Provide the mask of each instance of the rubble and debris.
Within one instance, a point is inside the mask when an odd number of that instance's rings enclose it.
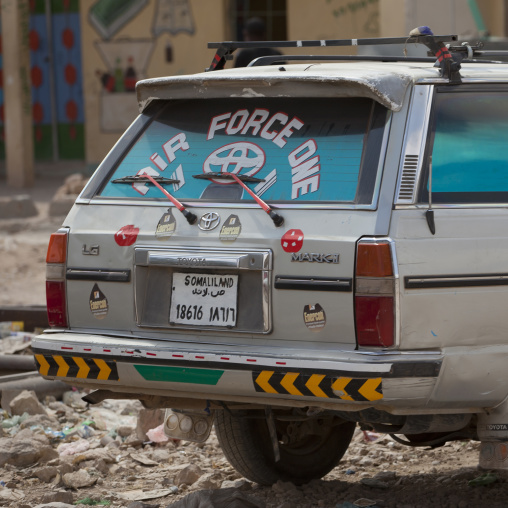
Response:
[[[160,443],[168,441],[169,439],[164,433],[164,425],[162,424],[155,428],[151,429],[146,432],[146,434],[149,440],[156,443]]]
[[[30,195],[26,194],[20,194],[8,197],[0,197],[0,219],[4,219],[23,218],[38,216],[38,211],[36,206]]]
[[[163,497],[178,492],[178,487],[172,487],[167,489],[159,489],[151,491],[144,491],[141,489],[130,491],[122,492],[117,495],[122,499],[137,501],[155,499]]]
[[[2,321],[0,324],[0,338],[2,339],[9,336],[13,333],[20,332],[24,331],[24,321]]]
[[[191,485],[197,481],[201,476],[203,472],[200,467],[195,464],[191,464],[185,468],[181,471],[180,471],[176,477],[175,482],[178,485]]]
[[[153,410],[141,408],[139,411],[138,416],[136,428],[136,434],[140,440],[144,441],[148,441],[149,437],[147,436],[147,432],[154,428],[156,428],[163,425],[165,415],[165,411],[162,409],[153,409]]]
[[[489,502],[492,507],[503,507],[506,480],[496,474],[497,481],[484,488],[467,489],[467,498],[462,499],[460,493],[468,485],[476,485],[494,476],[486,473],[479,477],[477,468],[478,444],[470,442],[455,442],[434,450],[407,449],[381,433],[375,441],[366,442],[362,431],[358,429],[343,462],[325,477],[300,486],[280,480],[272,486],[260,486],[247,480],[234,470],[225,459],[213,430],[207,442],[199,444],[173,439],[158,443],[149,438],[150,431],[160,426],[164,411],[146,409],[137,401],[107,400],[92,406],[82,400],[83,392],[69,387],[60,399],[21,390],[11,398],[6,410],[0,412],[0,506],[11,508],[43,508],[77,506],[109,506],[113,508],[143,507],[178,508],[200,507],[301,508],[363,507],[436,506],[464,508]],[[425,493],[432,488],[439,500],[427,505]],[[448,472],[441,466],[454,460],[457,465]]]
[[[85,451],[89,449],[90,444],[87,440],[83,439],[79,439],[79,440],[68,443],[63,443],[58,446],[57,451],[61,457],[77,454]]]
[[[204,490],[192,493],[182,500],[168,506],[172,508],[195,508],[193,507],[225,508],[229,507],[234,508],[265,508],[265,503],[246,494],[233,489],[224,489],[222,490]]]
[[[376,501],[369,499],[365,498],[361,498],[357,500],[353,502],[353,504],[361,508],[375,508],[376,502]]]
[[[9,403],[11,415],[23,415],[25,412],[29,415],[47,415],[46,410],[39,401],[34,392],[25,390],[22,392]]]
[[[492,473],[488,472],[471,480],[468,483],[469,486],[482,486],[489,485],[498,481],[498,476]]]
[[[49,212],[49,216],[59,216],[66,215],[73,206],[74,202],[85,186],[88,181],[88,179],[78,172],[67,177],[64,182],[63,185],[58,188],[50,203]]]
[[[81,469],[75,472],[64,474],[62,478],[63,482],[65,486],[70,488],[77,489],[85,487],[89,487],[95,484],[98,479],[98,475],[93,475],[89,473],[86,469]]]
[[[30,350],[31,343],[36,334],[35,332],[25,331],[25,323],[22,321],[0,321],[0,356],[7,355],[11,355],[24,352]],[[2,362],[1,368],[8,367],[8,362]],[[32,366],[35,371],[35,363]],[[14,365],[12,370],[15,370]]]

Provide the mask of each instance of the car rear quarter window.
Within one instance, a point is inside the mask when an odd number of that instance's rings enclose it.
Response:
[[[112,181],[126,176],[146,173],[178,181],[163,186],[178,199],[188,201],[198,200],[214,202],[250,202],[253,198],[232,180],[195,178],[195,176],[226,172],[253,177],[260,181],[246,183],[259,196],[268,201],[288,203],[334,202],[360,204],[371,203],[378,168],[382,134],[388,112],[372,100],[359,98],[315,99],[293,99],[234,98],[225,100],[198,100],[162,101],[154,117],[110,175],[99,193],[103,198],[161,198],[160,190],[147,183],[119,184]]]
[[[468,91],[442,92],[436,94],[433,109],[429,153],[432,157],[432,202],[457,204],[508,203],[508,161],[507,150],[508,128],[508,92],[488,90],[478,91]],[[427,168],[420,195],[422,202],[428,202],[429,182],[429,168]]]

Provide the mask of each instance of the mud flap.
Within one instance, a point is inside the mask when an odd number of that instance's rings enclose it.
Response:
[[[280,462],[280,451],[273,414],[272,408],[265,408],[265,414],[270,436],[272,443],[275,461],[276,462]]]

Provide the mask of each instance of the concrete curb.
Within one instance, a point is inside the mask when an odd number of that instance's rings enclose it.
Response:
[[[16,195],[18,196],[6,197],[0,197],[0,219],[4,219],[21,218],[37,216],[38,215],[38,211],[32,199],[29,195]]]

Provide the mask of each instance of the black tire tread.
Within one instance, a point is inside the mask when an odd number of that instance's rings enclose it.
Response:
[[[323,458],[323,460],[309,460],[309,468],[294,466],[288,462],[287,454],[284,461],[284,449],[281,449],[281,462],[275,464],[268,435],[263,439],[254,420],[234,417],[225,410],[215,411],[215,421],[216,431],[219,443],[226,458],[235,469],[245,477],[254,482],[265,485],[271,485],[279,480],[291,481],[297,484],[303,484],[315,478],[320,478],[325,475],[337,465],[346,451],[353,434],[355,426],[354,422],[348,422],[335,429],[335,433],[329,438],[329,446],[326,446],[326,450],[321,450],[321,455],[313,458]]]
[[[265,485],[270,485],[276,482],[277,478],[266,469],[266,460],[260,451],[260,448],[255,446],[254,440],[248,439],[244,432],[244,420],[229,417],[226,411],[216,411],[215,416],[215,423],[218,439],[223,452],[227,459],[235,469],[245,477],[257,483]],[[259,473],[265,469],[265,474]]]

